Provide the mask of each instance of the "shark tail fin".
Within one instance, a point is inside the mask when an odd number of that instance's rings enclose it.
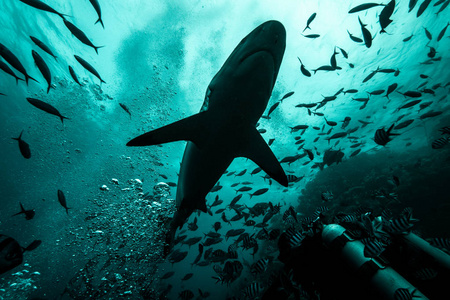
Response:
[[[178,121],[141,135],[129,141],[126,145],[129,146],[147,146],[160,144],[183,140],[190,141],[200,148],[202,147],[202,143],[206,138],[206,132],[208,131],[207,120],[208,116],[207,112],[202,112]]]
[[[279,162],[275,156],[270,148],[259,133],[254,127],[248,127],[247,130],[243,130],[243,132],[240,138],[241,139],[240,144],[243,145],[243,148],[239,149],[240,153],[235,156],[240,156],[248,158],[253,161],[272,178],[282,185],[286,187],[288,186],[288,182],[287,177]]]

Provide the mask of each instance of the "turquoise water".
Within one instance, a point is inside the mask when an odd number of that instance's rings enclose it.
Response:
[[[238,43],[257,26],[268,20],[278,20],[285,26],[287,37],[284,58],[266,111],[286,94],[294,91],[270,115],[270,119],[261,118],[258,125],[266,142],[274,138],[271,149],[279,161],[289,156],[305,156],[289,164],[282,163],[285,174],[304,178],[286,188],[276,182],[261,178],[266,173],[250,174],[258,165],[244,158],[235,158],[227,172],[248,170],[242,177],[222,176],[219,180],[220,190],[206,196],[210,206],[217,194],[224,202],[212,211],[228,206],[244,181],[251,182],[252,192],[267,187],[268,193],[250,198],[247,191],[239,202],[248,206],[268,201],[281,205],[281,213],[270,220],[270,228],[287,229],[280,218],[291,204],[300,216],[306,216],[323,204],[340,211],[362,205],[385,206],[373,194],[386,186],[398,195],[397,207],[412,207],[418,220],[417,229],[424,237],[450,237],[448,215],[450,206],[447,185],[449,178],[450,144],[433,150],[432,142],[443,137],[439,129],[450,125],[448,94],[450,85],[449,60],[450,28],[437,40],[450,18],[449,8],[440,10],[448,1],[436,6],[434,0],[418,18],[421,0],[410,13],[407,1],[397,1],[385,34],[380,32],[379,16],[383,6],[349,14],[349,10],[364,2],[353,1],[285,1],[281,4],[267,1],[100,1],[104,28],[95,20],[99,17],[89,1],[44,1],[82,30],[98,49],[98,54],[71,34],[58,15],[42,11],[15,0],[4,0],[0,5],[0,42],[18,57],[29,74],[40,82],[31,81],[26,85],[0,70],[0,105],[1,146],[0,171],[2,206],[0,213],[0,233],[13,237],[24,247],[39,238],[43,245],[24,254],[24,264],[0,276],[0,298],[23,299],[34,297],[53,299],[64,292],[63,299],[74,297],[151,299],[153,291],[161,291],[170,283],[173,287],[168,296],[176,299],[181,291],[188,289],[198,296],[198,287],[217,299],[236,295],[253,281],[248,267],[264,255],[278,256],[276,243],[260,245],[260,253],[253,257],[250,250],[242,251],[243,275],[229,286],[215,284],[213,266],[191,266],[198,252],[198,244],[191,247],[187,258],[172,266],[162,257],[163,223],[175,210],[176,187],[169,187],[170,195],[152,192],[159,182],[177,183],[185,141],[132,149],[124,145],[132,138],[199,112],[209,83]],[[190,238],[210,231],[213,223],[221,221],[223,235],[230,229],[245,228],[249,234],[258,233],[259,229],[242,225],[243,220],[226,225],[218,214],[193,213],[188,222],[197,217],[198,230],[188,233]],[[413,119],[407,127],[393,130],[397,135],[383,147],[374,142],[376,130]],[[36,98],[51,104],[69,119],[62,124],[59,118],[42,112],[28,103],[26,97]],[[53,89],[47,94],[47,83],[33,60],[32,50],[39,53],[50,69]],[[330,149],[344,152],[342,162],[321,168],[325,152]],[[353,41],[347,32],[363,40],[359,17],[374,38],[371,47]],[[23,131],[22,139],[30,145],[31,159],[24,159],[14,139]],[[82,57],[96,69],[106,83],[102,83],[78,63],[74,55]],[[31,221],[21,215],[10,217],[20,210],[19,203],[37,212]],[[28,36],[37,37],[54,52],[56,60],[36,46]],[[64,191],[69,209],[68,215],[58,202],[57,189]],[[328,72],[315,69],[329,64],[335,48],[336,69]],[[312,13],[318,13],[304,34],[320,34],[314,39],[301,35]],[[67,66],[73,66],[82,86],[73,82]],[[342,138],[328,140],[334,133],[356,130]],[[231,243],[229,239],[212,247],[226,251]],[[297,104],[320,103],[323,107],[309,110]],[[321,192],[333,192],[333,200],[323,202]],[[420,92],[421,97],[413,98],[401,94],[409,91]],[[386,90],[395,82],[398,88],[386,98]],[[160,282],[159,277],[170,270],[176,274]],[[307,130],[292,132],[290,127],[308,125]],[[312,76],[302,74],[298,57]],[[392,184],[393,174],[401,180],[396,190]],[[417,99],[422,101],[409,108],[400,107]],[[180,281],[186,273],[195,273],[192,279]],[[352,118],[347,127],[341,128],[345,117]],[[236,214],[227,208],[224,212],[229,219]],[[337,99],[324,103],[323,99],[334,95]],[[187,246],[176,245],[175,249],[188,250]],[[296,141],[305,140],[302,150]],[[260,223],[263,216],[251,218]],[[313,156],[309,157],[303,149],[310,150]],[[436,116],[427,117],[429,112],[436,112]],[[267,278],[257,279],[267,285]],[[128,107],[129,114],[118,103]],[[368,98],[362,102],[351,99]],[[19,78],[25,78],[13,68]]]

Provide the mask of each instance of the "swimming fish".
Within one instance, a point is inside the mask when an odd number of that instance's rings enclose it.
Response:
[[[89,46],[93,48],[96,52],[98,55],[98,49],[103,47],[105,46],[97,46],[93,45],[93,44],[85,34],[85,33],[73,24],[70,22],[64,19],[64,23],[71,33],[79,40],[84,44]]]
[[[71,209],[67,207],[66,199],[64,193],[60,190],[58,188],[57,196],[58,194],[58,200],[62,207],[66,209],[66,213],[68,214],[68,210]]]
[[[30,245],[25,248],[21,247],[18,242],[14,239],[5,235],[0,234],[0,274],[4,273],[22,264],[23,260],[23,253],[27,251],[31,251],[37,248],[41,244],[41,240],[34,240]]]
[[[372,3],[366,3],[359,5],[349,10],[349,14],[358,12],[372,8],[378,6],[384,6],[384,4]]]
[[[69,118],[62,116],[58,110],[51,105],[47,103],[37,99],[33,98],[26,98],[28,102],[37,108],[48,113],[59,117],[63,123],[64,118],[65,119],[69,119]]]
[[[82,86],[78,79],[78,78],[75,72],[72,67],[73,66],[69,66],[69,71],[74,81],[81,86]]]
[[[19,147],[21,153],[24,158],[28,159],[31,157],[31,153],[30,149],[29,144],[22,140],[22,139],[23,129],[19,137],[17,138],[11,138],[18,141]]]
[[[21,211],[13,215],[14,216],[21,214],[24,214],[27,221],[33,219],[35,215],[35,211],[33,209],[29,210],[25,210],[22,204],[23,203],[19,203],[20,205]]]
[[[50,92],[48,91],[52,88],[51,81],[51,74],[50,70],[47,65],[43,59],[36,51],[32,50],[32,55],[37,66],[43,76],[47,82],[48,83],[47,92],[48,93]]]
[[[392,140],[390,137],[391,136],[396,135],[400,135],[398,134],[391,133],[392,130],[395,124],[392,124],[387,131],[383,128],[376,130],[374,140],[378,145],[385,146],[388,142]]]
[[[358,18],[360,25],[364,40],[364,42],[367,48],[370,48],[372,44],[372,36],[368,29],[366,29],[367,24],[363,24],[359,17]]]
[[[0,60],[0,69],[4,71],[6,73],[10,75],[16,79],[16,84],[18,84],[18,81],[21,80],[23,81],[23,79],[22,79],[17,76],[16,75],[7,64],[2,61],[4,60]]]
[[[101,77],[97,71],[96,71],[94,67],[93,67],[86,61],[80,57],[76,55],[74,55],[75,59],[88,71],[98,78],[102,83],[106,83]]]
[[[125,104],[119,103],[119,104],[123,109],[124,110],[129,114],[129,115],[131,119],[131,114],[128,108]]]
[[[31,40],[39,47],[44,51],[50,55],[57,60],[57,56],[55,56],[48,46],[43,43],[43,42],[36,38],[32,36],[30,36]]]
[[[381,33],[386,33],[385,29],[392,21],[390,18],[394,11],[395,5],[395,0],[392,0],[384,7],[379,16],[379,21],[381,28],[380,34]]]
[[[102,17],[101,8],[99,3],[98,0],[89,0],[92,5],[96,11],[98,16],[98,20],[94,23],[97,24],[99,21],[102,26],[104,29],[104,23],[103,25]]]
[[[1,43],[0,44],[0,56],[1,56],[14,68],[25,76],[25,80],[28,86],[28,79],[32,79],[38,83],[38,81],[32,77],[28,75],[27,71],[25,69],[17,57],[5,46]]]
[[[314,19],[315,19],[316,15],[316,13],[314,13],[308,18],[306,26],[303,31],[303,32],[307,29],[312,29],[309,26]]]
[[[298,59],[301,65],[300,68],[301,71],[304,76],[311,77],[311,74],[306,68],[299,57],[298,58]]]
[[[45,11],[59,15],[64,20],[66,15],[58,12],[51,7],[41,1],[37,0],[19,0],[22,2],[28,5],[43,11]]]

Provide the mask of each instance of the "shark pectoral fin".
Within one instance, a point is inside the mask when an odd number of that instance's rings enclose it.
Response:
[[[286,187],[288,186],[288,180],[286,175],[279,162],[268,145],[264,140],[258,131],[253,126],[247,130],[243,139],[245,141],[243,149],[238,150],[242,152],[238,156],[246,157],[253,161],[264,171],[272,178],[282,185]]]
[[[194,200],[191,198],[188,199],[183,199],[180,205],[179,210],[186,210],[192,212],[195,210],[201,210],[201,211],[207,213],[206,200],[205,198],[197,198]]]
[[[208,120],[208,115],[205,111],[170,124],[165,126],[141,135],[129,141],[126,145],[129,146],[147,146],[160,144],[183,140],[190,141],[194,143],[197,147],[201,148],[203,143],[207,138]]]

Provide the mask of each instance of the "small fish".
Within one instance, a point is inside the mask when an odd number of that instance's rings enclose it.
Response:
[[[360,25],[364,40],[364,42],[367,48],[370,48],[372,44],[372,36],[368,29],[366,29],[367,24],[363,24],[359,17],[358,18]]]
[[[295,93],[292,91],[287,93],[280,99],[280,103],[281,102],[285,99],[293,95]]]
[[[407,12],[411,12],[414,8],[418,1],[419,0],[409,0],[409,11]]]
[[[395,135],[400,135],[398,134],[391,133],[392,130],[395,124],[392,124],[388,130],[386,132],[384,128],[383,128],[376,130],[374,138],[375,143],[379,144],[377,145],[385,146],[388,142],[392,140],[390,137],[390,136]]]
[[[442,133],[440,134],[449,134],[450,136],[450,126],[446,126],[448,127],[443,127],[440,129],[438,130]]]
[[[1,60],[0,61],[0,69],[4,71],[6,73],[10,75],[16,79],[16,83],[17,85],[19,80],[25,81],[24,80],[18,77],[11,69],[8,65]]]
[[[300,63],[301,64],[300,69],[303,75],[307,77],[311,77],[311,74],[306,68],[299,57],[298,58],[298,59]]]
[[[387,97],[390,101],[389,96],[390,94],[395,91],[395,90],[398,86],[398,84],[396,83],[392,83],[394,84],[389,85],[388,90],[387,88],[386,95],[383,97]]]
[[[422,96],[423,95],[419,92],[415,91],[408,91],[404,93],[398,92],[399,93],[403,95],[405,97],[417,98]]]
[[[392,0],[384,7],[379,16],[379,21],[381,28],[380,34],[381,33],[386,33],[385,29],[392,21],[390,18],[394,11],[395,5],[395,0]]]
[[[394,129],[397,130],[402,129],[408,126],[414,122],[414,120],[412,119],[408,120],[407,120],[400,123],[395,126]]]
[[[36,65],[47,82],[48,84],[47,93],[49,93],[49,92],[52,87],[51,82],[51,74],[50,70],[47,65],[43,59],[36,51],[32,50],[32,55]]]
[[[172,271],[169,272],[165,273],[161,278],[162,280],[167,279],[171,277],[176,273]]]
[[[343,49],[339,47],[338,48],[340,49],[341,53],[344,57],[344,58],[348,59],[348,53]]]
[[[31,251],[37,248],[41,244],[41,240],[34,240],[29,246],[24,248],[19,245],[17,241],[10,237],[0,234],[0,255],[2,258],[0,261],[0,275],[22,264],[23,260],[23,253],[26,251]]]
[[[277,102],[271,106],[268,112],[267,117],[269,118],[271,117],[269,117],[272,112],[276,109],[281,102]]]
[[[379,256],[385,249],[384,245],[379,241],[377,240],[370,240],[365,244],[364,251],[364,256],[370,258],[375,258]]]
[[[57,116],[61,119],[62,122],[62,124],[64,119],[70,119],[66,117],[61,115],[59,111],[51,105],[47,103],[37,99],[33,98],[26,98],[28,102],[37,108],[50,114]]]
[[[417,12],[417,17],[421,17],[419,16],[424,12],[431,2],[431,0],[424,0],[424,1],[420,6]]]
[[[381,89],[379,90],[375,90],[371,92],[367,92],[370,96],[375,95],[379,95],[385,92],[383,91],[385,90]]]
[[[413,100],[408,102],[397,109],[398,110],[412,107],[416,105],[422,101],[423,100],[418,99],[420,100]]]
[[[400,185],[400,181],[398,177],[394,175],[392,177],[394,184],[398,187]]]
[[[22,204],[20,203],[19,202],[21,210],[21,211],[13,215],[14,216],[21,214],[24,214],[26,219],[26,220],[30,220],[34,218],[35,214],[35,212],[32,208],[32,210],[25,210]]]
[[[78,79],[78,78],[75,72],[72,67],[73,66],[69,66],[69,71],[74,81],[81,86],[82,86]]]
[[[65,19],[65,15],[66,17],[67,15],[59,13],[51,7],[41,1],[37,0],[19,0],[22,2],[28,5],[43,11],[45,11],[59,15],[62,19]]]
[[[308,18],[306,26],[303,31],[303,32],[307,29],[312,29],[309,26],[314,19],[315,19],[316,15],[316,13],[314,13]]]
[[[448,22],[446,26],[441,30],[438,36],[437,41],[440,41],[445,34],[446,31],[448,26],[450,25],[450,22]],[[449,2],[448,0],[447,2]]]
[[[423,119],[435,117],[440,115],[444,112],[440,111],[432,111],[428,112],[420,116],[420,119],[423,120]]]
[[[85,34],[85,33],[73,24],[70,22],[64,19],[64,23],[71,33],[79,40],[84,44],[93,48],[96,52],[98,55],[98,49],[103,47],[105,46],[97,46],[93,45],[93,44]]]
[[[97,24],[99,21],[102,26],[104,29],[104,23],[103,25],[102,17],[101,8],[99,3],[98,0],[89,0],[92,5],[96,11],[98,16],[98,20],[94,23]]]
[[[125,104],[119,103],[119,104],[122,108],[123,110],[129,114],[131,120],[131,114],[128,108]]]
[[[270,189],[266,188],[261,188],[263,189],[259,189],[254,192],[255,193],[250,194],[250,199],[254,196],[256,196],[261,195],[265,193]]]
[[[370,74],[363,79],[363,83],[364,83],[371,79],[378,71],[372,71]]]
[[[443,137],[433,141],[432,144],[432,149],[439,149],[443,148],[449,144],[450,140],[450,136],[446,136],[448,137]]]
[[[347,30],[348,33],[350,38],[355,42],[360,43],[364,42],[363,41],[362,39],[353,35]]]
[[[410,39],[411,41],[411,39],[413,36],[413,34],[408,37],[404,39],[403,38],[403,42],[408,42]]]
[[[39,47],[44,51],[50,55],[56,60],[57,60],[57,56],[55,56],[48,46],[43,43],[43,42],[36,38],[32,36],[30,36],[31,40]]]
[[[192,273],[188,273],[180,280],[184,281],[188,280],[193,277],[194,274]]]
[[[1,56],[14,68],[25,76],[25,80],[28,86],[28,80],[31,79],[38,83],[39,83],[37,80],[30,76],[29,76],[27,72],[19,60],[7,47],[0,43],[0,56]]]
[[[59,189],[57,193],[58,197],[58,200],[62,207],[66,209],[66,213],[68,214],[68,210],[70,209],[72,209],[67,207],[66,199],[64,193],[60,190]]]
[[[424,27],[423,27],[425,31],[425,33],[427,37],[430,41],[432,40],[432,36],[430,32]]]
[[[22,140],[22,139],[23,129],[19,137],[17,138],[11,138],[18,141],[19,147],[21,153],[24,158],[28,159],[31,157],[31,153],[30,149],[29,144]]]
[[[359,5],[349,10],[349,14],[358,12],[372,8],[378,6],[384,6],[384,4],[372,3],[366,3]]]
[[[304,35],[302,34],[304,37],[312,39],[316,39],[317,38],[321,36],[318,34],[314,34]]]
[[[333,52],[333,53],[330,59],[330,65],[334,68],[336,69],[337,68],[336,55],[337,54],[339,53],[337,52],[336,51],[336,45]]]
[[[80,57],[76,55],[74,55],[75,59],[87,70],[90,72],[99,79],[100,79],[101,82],[106,83],[101,77],[97,71],[86,61]]]

